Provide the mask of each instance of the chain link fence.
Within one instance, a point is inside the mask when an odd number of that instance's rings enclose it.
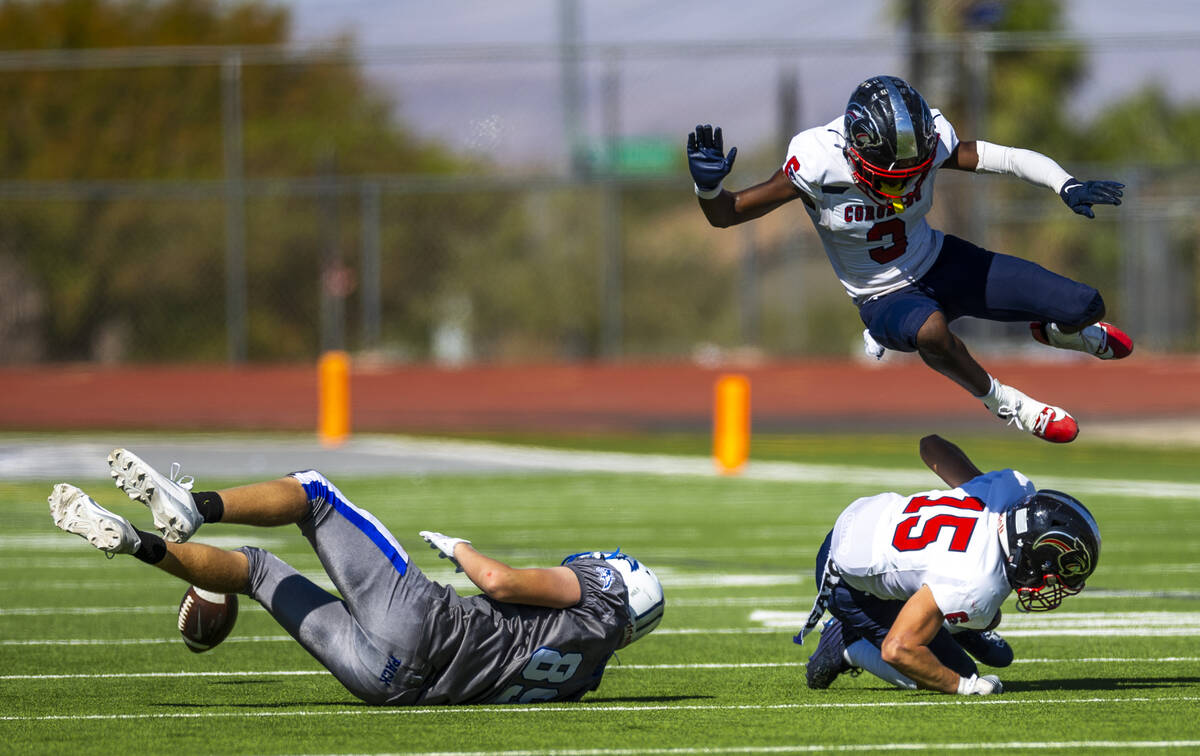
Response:
[[[46,87],[149,87],[179,122],[198,124],[198,158],[161,176],[139,162],[143,138],[165,153],[185,149],[184,133],[156,127],[162,108],[97,118],[108,128],[124,128],[122,140],[103,133],[75,133],[78,155],[44,178],[0,179],[0,362],[19,365],[50,361],[145,362],[304,361],[329,348],[346,348],[366,360],[445,363],[627,359],[720,359],[729,354],[775,357],[854,354],[861,328],[799,203],[734,230],[710,229],[696,206],[683,154],[683,137],[706,107],[750,133],[738,163],[738,186],[766,177],[779,165],[789,133],[828,117],[804,113],[806,77],[830,49],[848,56],[846,47],[744,44],[727,46],[349,51],[338,48],[163,49],[0,55],[0,94],[26,92],[33,78]],[[1164,351],[1197,349],[1197,166],[1097,165],[1071,167],[1128,184],[1126,205],[1087,222],[1068,212],[1054,196],[1011,179],[940,173],[934,225],[999,251],[1015,253],[1099,287],[1112,315],[1144,346]],[[376,103],[445,157],[439,165],[372,171],[370,134],[342,160],[355,123],[340,119],[333,143],[316,126],[272,120],[255,79],[266,69],[287,70],[303,94],[305,78],[324,67],[362,67]],[[686,105],[675,83],[697,56],[746,61],[746,84],[731,99],[762,102],[758,113],[734,112],[717,101]],[[984,350],[1017,350],[1029,343],[1023,328],[966,323]],[[854,70],[896,69],[906,50],[892,43],[855,58]],[[104,176],[86,167],[89,151],[128,149],[128,171]],[[266,155],[263,145],[283,143],[306,157],[293,163]],[[1200,38],[1176,45],[1194,54]],[[21,114],[22,104],[10,101],[4,111]],[[467,110],[453,103],[475,97]]]

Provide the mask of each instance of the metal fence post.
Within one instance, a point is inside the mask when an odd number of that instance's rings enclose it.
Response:
[[[623,350],[623,296],[622,287],[623,283],[622,216],[622,192],[620,182],[613,180],[602,184],[602,262],[601,283],[602,355],[608,358],[619,358]]]
[[[245,214],[245,191],[243,169],[242,100],[242,62],[239,52],[232,52],[226,55],[222,63],[222,127],[223,143],[226,258],[226,323],[228,359],[231,363],[243,363],[247,357],[247,304],[245,251],[246,241]]]
[[[361,255],[359,276],[361,291],[361,336],[363,349],[372,349],[379,346],[381,335],[381,271],[380,187],[378,181],[364,181],[361,187],[361,207],[360,211]]]

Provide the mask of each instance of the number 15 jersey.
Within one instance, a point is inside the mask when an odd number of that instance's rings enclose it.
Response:
[[[912,192],[893,203],[885,204],[864,192],[855,182],[849,165],[843,153],[842,118],[797,134],[790,142],[783,169],[791,181],[805,196],[805,205],[837,276],[856,303],[897,290],[923,276],[935,261],[942,245],[943,233],[931,228],[924,217],[932,207],[934,182],[938,166],[947,160],[959,142],[952,125],[937,109],[932,111],[939,138],[931,170]]]
[[[1011,591],[1005,572],[1000,530],[1004,512],[1036,491],[1032,483],[1018,471],[1004,470],[985,473],[952,490],[929,491],[905,497],[891,492],[856,500],[837,518],[831,543],[830,562],[846,585],[883,599],[905,601],[927,584],[939,609],[949,622],[973,629],[985,629]]]

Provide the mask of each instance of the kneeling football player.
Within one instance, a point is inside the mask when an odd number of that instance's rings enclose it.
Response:
[[[859,499],[844,510],[818,552],[815,577],[820,591],[806,626],[796,637],[798,644],[818,624],[826,609],[832,614],[806,667],[808,687],[826,689],[841,673],[865,670],[899,687],[928,689],[950,693],[983,695],[1003,692],[1000,680],[994,675],[979,676],[975,660],[992,667],[1006,667],[1013,659],[1012,649],[994,629],[999,622],[1001,603],[1015,590],[1018,611],[1047,611],[1057,608],[1065,596],[1077,594],[1096,567],[1101,538],[1094,518],[1079,501],[1059,491],[1036,489],[1024,475],[1011,469],[982,473],[957,446],[935,435],[921,439],[920,457],[952,490],[927,491],[906,497],[892,492]]]
[[[561,565],[547,568],[512,568],[475,550],[469,541],[423,530],[421,536],[484,592],[467,598],[427,578],[386,528],[368,512],[354,505],[326,478],[312,469],[276,480],[212,492],[193,492],[189,477],[164,476],[132,453],[118,448],[108,458],[115,483],[132,498],[148,505],[160,534],[139,530],[70,484],[58,484],[48,499],[55,524],[111,554],[130,554],[210,593],[242,593],[256,600],[355,696],[369,703],[387,705],[497,703],[576,700],[597,687],[612,652],[643,637],[659,624],[664,610],[663,590],[652,570],[621,552],[584,552],[566,557]],[[298,524],[342,598],[325,591],[268,551],[248,546],[232,551],[186,542],[202,524],[217,522],[270,526]]]

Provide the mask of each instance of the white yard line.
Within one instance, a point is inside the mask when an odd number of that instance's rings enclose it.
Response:
[[[389,716],[398,717],[436,715],[447,716],[470,716],[480,714],[522,714],[571,713],[578,714],[662,711],[751,711],[829,709],[892,709],[958,706],[1034,706],[1043,708],[1047,706],[1109,704],[1173,704],[1200,702],[1200,697],[1183,696],[1154,698],[1145,696],[1066,698],[1056,699],[946,696],[941,698],[853,703],[849,702],[766,704],[601,705],[541,704],[526,706],[491,706],[387,708],[362,707],[347,709],[318,709],[275,711],[185,712],[159,713],[14,715],[0,716],[0,721],[88,721],[251,718],[330,716]]]
[[[149,672],[33,674],[10,674],[0,675],[0,681],[105,679],[190,678],[324,676],[329,674],[325,669],[291,670],[169,671]],[[805,666],[805,662],[741,662],[719,663],[641,664],[613,664],[606,669],[606,673],[625,671],[756,669],[769,668],[800,668]],[[1195,663],[1200,662],[1200,656],[1184,657],[1093,657],[1073,659],[1035,658],[1017,658],[1013,663],[1062,664],[1096,664]]]
[[[174,603],[164,603],[159,605],[130,607],[120,605],[84,607],[73,606],[51,607],[0,607],[0,617],[78,616],[133,613],[138,614],[175,614],[178,608]],[[730,607],[795,606],[806,609],[811,602],[812,596],[798,594],[790,596],[727,596],[671,597],[668,604],[674,608],[707,608]],[[1200,600],[1200,592],[1180,590],[1176,591],[1113,590],[1090,589],[1070,599],[1074,604],[1083,599],[1151,598]],[[730,575],[730,588],[745,585],[749,576]],[[251,601],[244,601],[240,606],[241,611],[263,611],[259,605]],[[778,579],[782,583],[794,580],[788,576],[765,576],[770,584]],[[712,585],[712,576],[708,576],[708,585]],[[671,589],[680,587],[672,581]],[[331,583],[325,587],[333,588]]]
[[[624,749],[618,748],[527,750],[486,751],[388,752],[397,756],[634,756],[641,754],[672,756],[687,756],[693,754],[721,754],[728,753],[761,754],[893,751],[970,751],[984,753],[993,750],[1042,750],[1061,747],[1087,750],[1098,749],[1166,749],[1193,748],[1200,744],[1200,740],[1176,741],[1083,741],[941,743],[829,744],[800,744],[773,746],[726,746],[706,748],[689,747]]]
[[[842,465],[822,465],[751,460],[736,478],[721,475],[710,457],[583,451],[482,442],[367,435],[352,439],[335,453],[320,452],[324,473],[332,475],[454,473],[458,465],[465,470],[521,473],[552,472],[637,474],[801,483],[818,483],[923,490],[942,485],[933,473],[914,467],[897,469]],[[107,477],[104,460],[110,446],[91,441],[59,442],[37,440],[0,446],[0,480],[38,480]],[[157,440],[150,444],[178,456],[189,473],[202,477],[250,474],[247,461],[269,445],[273,454],[292,448],[297,456],[291,467],[308,464],[301,455],[315,455],[312,443],[283,440],[249,441],[234,439],[204,440],[182,439],[166,444]],[[1200,500],[1200,484],[1171,481],[1085,478],[1053,476],[1034,480],[1037,485],[1065,490],[1076,495],[1096,495],[1145,499],[1175,499]],[[196,457],[190,467],[188,456]]]
[[[620,749],[616,748],[489,751],[389,752],[398,756],[634,756],[641,754],[672,756],[687,756],[693,754],[715,754],[734,753],[755,754],[899,751],[971,751],[985,753],[991,750],[1043,750],[1060,747],[1089,750],[1094,749],[1164,749],[1193,748],[1200,744],[1198,740],[1177,741],[1064,741],[993,743],[989,742],[967,743],[907,743],[819,745],[803,744],[772,746],[728,746],[705,748],[688,747]]]
[[[1200,612],[1156,612],[1115,612],[1103,613],[1059,612],[1041,615],[1006,614],[1001,633],[1007,637],[1042,637],[1065,636],[1093,637],[1137,634],[1141,636],[1200,636]],[[718,635],[773,634],[796,631],[807,618],[807,612],[754,609],[748,619],[759,626],[741,627],[659,627],[654,635]],[[0,646],[53,646],[148,645],[178,643],[177,637],[160,638],[78,639],[14,639],[0,640]],[[268,636],[233,636],[225,643],[270,642],[292,641],[291,636],[272,635]]]
[[[1151,611],[1147,612],[1114,612],[1100,613],[1060,612],[1037,614],[1006,613],[1000,631],[1005,637],[1053,637],[1070,636],[1093,637],[1131,635],[1160,637],[1171,636],[1200,636],[1200,612],[1177,612]],[[750,621],[760,623],[764,628],[797,629],[807,620],[808,612],[756,609],[750,613]]]

